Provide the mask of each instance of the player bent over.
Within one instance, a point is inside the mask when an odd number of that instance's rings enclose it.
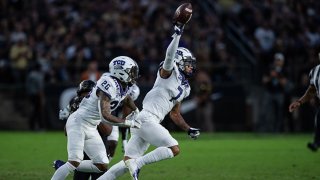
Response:
[[[138,121],[141,121],[141,125],[140,129],[131,129],[131,138],[130,138],[126,148],[124,160],[114,165],[98,179],[112,180],[124,174],[128,168],[133,179],[137,180],[140,169],[144,165],[156,162],[173,157],[179,154],[180,150],[177,142],[170,134],[168,130],[163,127],[160,123],[164,118],[166,114],[170,113],[170,117],[176,125],[187,132],[191,138],[196,139],[200,134],[199,129],[191,128],[185,121],[180,113],[180,109],[181,101],[190,94],[190,86],[188,80],[193,74],[195,70],[196,61],[193,55],[187,48],[177,47],[180,39],[183,27],[179,27],[175,26],[175,34],[173,35],[173,39],[167,49],[165,60],[158,71],[156,80],[152,89],[148,92],[143,101],[143,109],[137,116]],[[157,147],[156,149],[144,155],[150,144],[151,144]]]
[[[84,98],[81,102],[78,109],[73,113],[69,117],[66,124],[66,129],[68,141],[67,147],[68,151],[68,161],[58,169],[55,172],[52,178],[54,180],[65,179],[69,174],[75,170],[86,172],[102,172],[107,170],[107,165],[109,162],[103,142],[97,130],[97,126],[101,121],[113,124],[114,125],[139,128],[141,123],[136,120],[133,120],[139,111],[132,100],[128,95],[128,90],[130,85],[134,84],[138,76],[138,66],[136,62],[130,58],[125,56],[120,56],[115,58],[110,62],[109,67],[110,73],[104,73],[97,82],[91,93]],[[111,112],[117,108],[120,102],[130,107],[133,112],[124,119],[111,115]],[[83,151],[87,154],[91,160],[83,160]]]

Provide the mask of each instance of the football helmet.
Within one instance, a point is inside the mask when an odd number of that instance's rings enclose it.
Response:
[[[182,47],[178,47],[177,51],[175,55],[174,59],[180,71],[182,71],[186,77],[191,77],[195,71],[196,69],[196,59],[191,52],[186,48]],[[186,72],[185,69],[186,66],[191,66],[192,68],[192,72]]]
[[[121,81],[130,85],[134,84],[139,75],[139,69],[138,65],[134,60],[129,57],[125,56],[119,56],[115,58],[109,63],[109,70],[111,74],[111,75],[115,77]]]
[[[77,90],[77,95],[79,96],[84,92],[90,92],[93,88],[95,86],[95,82],[91,80],[86,80],[82,81],[79,85],[79,86]]]

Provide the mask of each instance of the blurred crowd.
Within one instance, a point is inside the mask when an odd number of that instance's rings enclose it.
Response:
[[[297,96],[301,96],[308,85],[308,75],[311,69],[319,63],[318,53],[320,52],[320,1],[277,0],[265,0],[259,1],[241,0],[237,0],[229,8],[227,15],[237,27],[239,31],[246,39],[250,48],[254,55],[257,62],[258,75],[264,91],[261,101],[261,112],[259,119],[258,128],[262,131],[281,132],[289,129],[295,131],[301,128],[301,123],[295,122],[296,118],[287,113],[290,102]],[[301,113],[298,118],[307,120],[311,118],[304,118]]]
[[[152,85],[160,62],[164,59],[167,46],[170,41],[173,32],[172,17],[175,10],[184,1],[130,0],[36,0],[29,1],[16,0],[0,0],[0,84],[24,84],[29,74],[40,68],[39,73],[43,75],[44,85],[51,84],[76,84],[85,79],[97,80],[102,73],[108,70],[108,64],[112,58],[121,55],[128,55],[137,61],[140,67],[140,75],[139,84]],[[221,0],[219,1],[192,1],[194,13],[191,20],[185,28],[185,32],[180,45],[191,49],[198,61],[197,70],[211,79],[210,94],[216,83],[238,82],[241,77],[237,74],[237,68],[242,61],[238,60],[238,52],[227,37],[225,29],[228,23],[232,22],[236,30],[248,46],[254,57],[256,64],[258,82],[253,82],[264,88],[263,112],[261,116],[266,118],[270,111],[274,111],[272,119],[277,119],[270,131],[282,131],[288,103],[292,97],[300,95],[308,84],[307,78],[309,70],[319,62],[317,54],[320,50],[320,1],[312,0],[308,1],[290,0]],[[207,2],[215,4],[215,11],[209,11],[204,6]]]
[[[164,58],[167,45],[170,41],[170,37],[173,32],[172,17],[175,10],[182,2],[175,1],[137,0],[121,0],[117,1],[91,0],[78,1],[74,0],[36,0],[32,1],[14,0],[2,0],[0,5],[1,9],[0,16],[0,83],[23,82],[26,75],[33,65],[39,63],[45,76],[46,83],[59,83],[78,82],[85,77],[84,73],[88,72],[87,68],[94,67],[101,72],[107,71],[108,62],[113,58],[120,55],[126,55],[135,59],[140,66],[141,82],[151,84],[153,83],[155,73],[159,64]],[[192,49],[200,64],[199,68],[203,67],[209,72],[214,63],[220,61],[228,61],[229,56],[224,45],[224,34],[219,24],[218,18],[204,13],[195,13],[189,25],[186,26],[181,45]],[[199,5],[195,1],[193,8],[195,12],[201,12]],[[215,54],[215,47],[219,47],[220,53]]]
[[[318,53],[320,50],[320,1],[310,0],[306,1],[292,0],[235,0],[235,3],[229,7],[228,16],[236,25],[238,29],[247,39],[248,43],[255,55],[259,65],[259,70],[262,74],[266,72],[272,64],[276,53],[281,53],[286,61],[285,64],[286,74],[292,81],[297,82],[301,81],[302,74],[309,72],[311,68],[319,62],[318,57]]]

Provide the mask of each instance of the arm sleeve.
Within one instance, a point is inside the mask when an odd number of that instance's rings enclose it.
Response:
[[[163,69],[167,71],[171,71],[173,69],[174,61],[174,57],[176,53],[179,43],[179,42],[181,35],[174,34],[173,37],[173,39],[169,45],[166,52],[166,57],[163,65]]]

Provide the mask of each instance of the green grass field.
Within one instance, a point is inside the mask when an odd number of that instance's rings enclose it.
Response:
[[[201,134],[201,138],[195,141],[191,140],[184,134],[177,133],[173,136],[179,141],[181,149],[181,153],[178,157],[153,164],[143,167],[140,177],[141,180],[186,180],[190,179],[203,180],[303,180],[320,179],[320,154],[310,152],[306,147],[306,142],[312,139],[312,135],[262,135],[242,133],[225,133]],[[63,132],[45,132],[41,133],[21,132],[0,132],[0,140],[1,144],[0,155],[0,179],[25,179],[29,180],[44,179],[50,179],[54,171],[52,167],[52,161],[56,159],[67,159],[66,142]],[[111,164],[119,161],[122,155],[118,147],[116,156]],[[125,175],[119,180],[130,179],[129,175]],[[72,179],[70,174],[68,179]]]

